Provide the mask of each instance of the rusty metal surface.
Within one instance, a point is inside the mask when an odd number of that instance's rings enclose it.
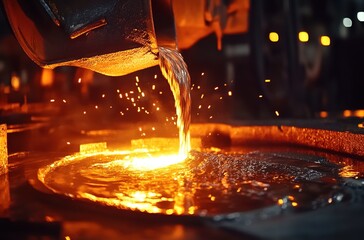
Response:
[[[194,124],[191,130],[192,134],[196,134],[202,136],[214,132],[219,132],[229,135],[233,145],[250,144],[254,144],[258,143],[269,144],[294,145],[338,152],[340,153],[352,155],[360,157],[364,157],[364,134],[348,131],[339,131],[322,129],[291,126],[274,125],[266,126],[233,126],[225,124]]]

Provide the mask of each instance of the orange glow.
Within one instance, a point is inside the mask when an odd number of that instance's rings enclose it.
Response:
[[[45,67],[42,71],[41,78],[41,86],[48,87],[53,85],[54,79],[54,73],[52,69],[45,69]]]
[[[298,205],[298,203],[296,202],[292,202],[292,206],[295,207],[299,206]]]
[[[11,85],[14,90],[17,91],[20,89],[20,79],[18,75],[14,73],[11,76]]]
[[[344,167],[340,170],[339,175],[342,177],[347,178],[351,178],[355,177],[359,175],[359,172],[354,170],[353,166],[349,165]]]
[[[279,205],[283,205],[284,202],[283,199],[279,199],[278,202]]]
[[[361,110],[355,110],[353,115],[356,117],[364,118],[364,109],[359,109]]]
[[[324,111],[321,111],[320,113],[320,117],[323,118],[327,118],[328,116],[328,112]]]

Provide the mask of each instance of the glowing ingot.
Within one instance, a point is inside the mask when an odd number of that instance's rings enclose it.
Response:
[[[8,158],[7,147],[7,129],[6,124],[1,124],[0,127],[0,175],[7,173]]]

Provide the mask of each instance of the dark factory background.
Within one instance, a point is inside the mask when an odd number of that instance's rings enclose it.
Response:
[[[358,110],[364,109],[364,43],[364,1],[356,0],[321,1],[307,0],[254,0],[250,2],[249,30],[246,34],[224,36],[222,51],[216,50],[216,36],[210,35],[182,53],[188,65],[192,79],[192,101],[193,121],[225,121],[231,119],[318,118],[364,117],[364,113]],[[0,104],[4,110],[9,104],[18,103],[22,106],[31,103],[73,99],[83,107],[90,105],[113,106],[113,111],[107,114],[101,113],[102,117],[117,117],[127,107],[117,103],[119,94],[102,101],[105,95],[111,96],[117,89],[130,89],[134,87],[136,75],[140,81],[140,85],[151,89],[154,84],[158,84],[159,90],[151,99],[149,105],[156,100],[166,109],[173,109],[173,103],[167,82],[162,78],[158,66],[120,77],[109,77],[73,67],[60,67],[53,71],[41,69],[26,56],[13,35],[2,10],[0,17]],[[144,120],[145,116],[137,117],[140,110],[130,114],[132,119],[139,118]],[[151,112],[150,117],[158,120],[160,118]],[[83,83],[77,82],[82,77]]]

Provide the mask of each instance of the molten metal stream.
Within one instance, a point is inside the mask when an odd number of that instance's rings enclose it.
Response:
[[[167,79],[174,97],[177,117],[177,125],[179,128],[179,139],[180,143],[179,150],[179,155],[181,159],[186,159],[191,148],[190,141],[190,131],[189,131],[191,119],[191,108],[190,85],[190,76],[188,72],[186,64],[184,61],[182,56],[177,50],[160,47],[159,50],[159,55],[160,63],[159,63],[163,76]]]

